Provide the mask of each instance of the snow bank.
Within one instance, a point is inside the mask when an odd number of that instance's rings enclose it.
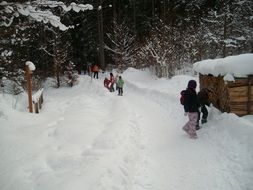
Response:
[[[172,79],[164,78],[159,78],[154,75],[152,75],[150,71],[146,70],[139,70],[132,68],[128,68],[122,75],[124,80],[129,81],[133,84],[137,86],[142,90],[148,89],[153,90],[159,91],[165,93],[169,93],[176,97],[180,94],[181,90],[186,89],[189,80],[194,80],[198,81],[199,80],[195,77],[188,75],[177,75],[171,78]],[[197,85],[197,89],[198,91],[198,87]]]
[[[253,54],[240,54],[242,55],[233,56],[229,56],[225,58],[215,59],[210,59],[201,61],[194,63],[193,68],[196,72],[206,75],[211,74],[215,76],[223,76],[227,74],[229,74],[235,77],[247,77],[247,75],[252,75],[253,73]]]

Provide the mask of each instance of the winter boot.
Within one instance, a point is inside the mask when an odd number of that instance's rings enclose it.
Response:
[[[207,122],[207,119],[203,118],[202,117],[201,122],[203,124]]]
[[[196,130],[199,130],[201,128],[197,123],[196,128]]]

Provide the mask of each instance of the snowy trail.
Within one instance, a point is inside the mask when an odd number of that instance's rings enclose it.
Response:
[[[39,115],[31,115],[21,112],[13,112],[13,117],[10,113],[10,118],[20,117],[27,119],[19,121],[18,126],[15,120],[8,120],[1,126],[0,141],[0,149],[1,153],[0,158],[0,189],[7,190],[77,190],[81,189],[96,190],[165,190],[169,189],[174,190],[211,190],[215,189],[234,190],[250,190],[252,180],[251,173],[253,168],[248,168],[248,163],[252,163],[247,147],[233,141],[232,136],[223,132],[221,127],[219,131],[212,126],[223,124],[218,120],[212,119],[206,128],[201,129],[197,140],[189,139],[181,129],[187,118],[183,116],[182,108],[178,103],[178,99],[173,91],[165,92],[158,89],[151,89],[127,79],[123,98],[113,93],[108,92],[103,86],[102,77],[98,80],[91,80],[86,76],[80,76],[80,83],[72,88],[50,89],[45,96],[45,106]],[[236,125],[238,118],[231,118]],[[253,125],[245,120],[245,126]],[[240,147],[242,155],[235,151]]]
[[[48,189],[79,189],[84,186],[88,189],[101,190],[106,188],[111,189],[131,189],[131,181],[134,170],[136,155],[138,155],[139,132],[138,121],[138,114],[129,109],[129,106],[124,104],[129,102],[122,101],[122,98],[110,93],[103,88],[101,81],[94,80],[92,82],[86,79],[82,81],[78,88],[82,88],[84,93],[82,96],[79,89],[76,95],[73,89],[68,99],[63,99],[58,102],[52,102],[51,108],[47,108],[50,113],[59,105],[60,113],[57,117],[58,122],[53,122],[48,135],[53,138],[52,144],[54,144],[57,153],[49,156],[46,161],[47,165],[52,171],[50,178],[48,180],[48,173],[45,173],[45,180],[41,176],[38,183],[40,185],[42,180],[46,181],[49,180],[51,185],[46,188]],[[35,189],[41,189],[45,188],[35,184]],[[88,124],[86,117],[92,118]],[[57,96],[54,93],[52,97]],[[72,114],[78,110],[78,113]]]
[[[153,189],[206,189],[242,189],[238,184],[234,183],[235,179],[231,174],[231,170],[225,166],[225,168],[217,150],[217,144],[210,144],[205,139],[191,140],[183,133],[181,129],[183,125],[178,117],[175,113],[181,113],[175,103],[178,104],[175,99],[159,92],[152,91],[145,93],[145,99],[142,94],[139,98],[136,98],[136,92],[137,88],[135,86],[127,95],[128,97],[124,97],[135,108],[137,113],[142,113],[143,117],[141,123],[142,134],[143,141],[141,153],[142,153],[142,159],[138,165],[134,189],[138,190]],[[152,117],[156,111],[160,113],[167,113],[167,115],[162,115],[157,118]],[[165,99],[158,100],[159,95]],[[132,83],[128,86],[134,86]]]

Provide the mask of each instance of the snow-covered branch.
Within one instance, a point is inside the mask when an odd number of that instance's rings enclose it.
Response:
[[[119,52],[114,49],[110,48],[109,46],[105,45],[104,47],[105,49],[110,51],[116,54],[122,55],[122,52]]]
[[[44,47],[42,47],[38,49],[42,50],[49,55],[53,57],[56,56],[45,49],[47,48]]]
[[[73,2],[68,6],[66,6],[63,2],[59,1],[39,0],[36,1],[23,3],[24,4],[18,3],[7,3],[6,1],[2,1],[0,4],[3,8],[0,12],[1,17],[0,26],[4,26],[9,27],[12,23],[15,17],[19,17],[21,15],[29,17],[39,22],[48,23],[49,23],[55,27],[57,27],[61,30],[64,31],[70,28],[71,28],[71,26],[69,27],[65,26],[61,21],[59,16],[54,15],[54,14],[49,10],[58,7],[62,7],[63,11],[68,12],[72,10],[78,13],[78,12],[88,10],[92,10],[93,6],[89,4],[83,5],[85,4],[77,4]],[[39,9],[42,7],[45,8],[50,8],[48,9],[44,10]]]

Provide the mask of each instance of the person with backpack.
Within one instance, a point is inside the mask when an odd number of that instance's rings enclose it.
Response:
[[[118,95],[121,96],[123,95],[123,89],[124,81],[120,75],[117,82],[118,91]]]
[[[198,121],[199,111],[199,105],[196,89],[197,84],[195,80],[190,80],[188,83],[187,89],[181,92],[181,94],[183,94],[180,99],[181,103],[183,103],[184,106],[185,116],[188,116],[189,120],[183,127],[182,129],[188,134],[189,134],[190,138],[197,138],[196,127]]]
[[[197,97],[198,95],[198,100],[200,104],[201,112],[200,114],[200,111],[199,114],[198,121],[200,120],[201,117],[201,120],[201,124],[203,124],[207,122],[208,113],[208,111],[206,107],[206,106],[210,106],[209,93],[209,92],[213,92],[207,88],[203,88],[198,92]],[[202,119],[201,116],[201,114],[202,112]]]
[[[104,87],[106,87],[109,91],[109,86],[110,82],[108,78],[106,77],[105,76],[104,83]]]

